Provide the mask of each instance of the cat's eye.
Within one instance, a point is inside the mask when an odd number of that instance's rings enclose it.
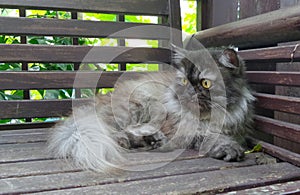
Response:
[[[187,85],[188,84],[188,80],[186,78],[182,78],[181,82],[182,82],[183,85]]]
[[[202,87],[206,89],[207,89],[211,88],[212,84],[212,82],[210,80],[206,79],[202,79],[201,82]]]

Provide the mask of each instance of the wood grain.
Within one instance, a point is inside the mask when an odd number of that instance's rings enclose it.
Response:
[[[290,194],[295,194],[300,193],[300,181],[292,181],[290,182],[282,183],[264,186],[262,187],[253,188],[244,190],[230,192],[230,194],[248,195],[251,194],[283,194],[287,195]],[[222,193],[219,195],[225,195],[225,194],[229,195],[226,193]]]
[[[253,62],[257,63],[262,62],[291,62],[291,61],[295,62],[300,60],[300,48],[296,45],[290,45],[288,46],[280,46],[276,47],[262,48],[247,50],[243,50],[238,52],[238,53],[245,61],[249,62]]]
[[[83,71],[76,72],[68,71],[64,71],[58,72],[52,71],[54,72],[0,72],[0,79],[1,83],[0,89],[54,89],[85,88],[89,88],[93,89],[98,88],[109,88],[114,87],[115,83],[120,76],[124,74],[128,75],[133,79],[138,77],[146,73],[140,72],[123,72],[119,71],[111,72],[103,72],[97,71],[93,72]],[[14,78],[18,78],[17,80]]]
[[[276,146],[266,142],[260,141],[259,143],[262,145],[263,149],[263,151],[273,156],[282,160],[283,161],[291,163],[297,166],[300,166],[300,154],[295,153],[278,146]]]
[[[64,63],[132,63],[160,63],[167,63],[171,61],[171,52],[169,49],[157,48],[147,48],[119,47],[79,46],[62,46],[28,45],[21,45],[17,44],[11,45],[0,44],[0,49],[2,54],[4,54],[0,56],[0,62],[41,62]]]
[[[247,77],[250,83],[266,84],[281,85],[296,86],[300,86],[300,72],[285,72],[265,71],[247,71]]]
[[[280,7],[280,0],[265,0],[261,1],[251,0],[240,0],[240,18],[242,19],[261,14],[275,10],[279,9]]]
[[[79,0],[66,0],[62,1],[58,0],[28,0],[24,1],[18,0],[10,0],[8,1],[4,0],[0,0],[0,7],[12,8],[17,9],[22,8],[27,9],[31,9],[40,10],[38,9],[47,10],[62,10],[66,11],[89,12],[102,12],[107,13],[105,12],[116,13],[128,13],[146,15],[169,15],[168,8],[168,0],[116,0],[112,1],[100,0],[87,0],[83,1]]]
[[[61,117],[66,116],[70,114],[73,106],[75,107],[81,105],[87,104],[90,100],[80,99],[73,100],[69,99],[65,99],[61,100],[43,100],[39,101],[31,100],[20,100],[4,101],[0,101],[0,109],[2,109],[6,110],[6,112],[0,115],[0,118],[4,119],[11,118],[34,118],[38,117],[42,118],[49,117]]]
[[[63,183],[67,179],[62,179],[61,175],[47,176],[47,186],[40,183],[46,178],[40,177],[24,179],[22,183],[20,178],[18,183],[16,183],[11,179],[8,181],[20,190],[18,192],[29,190],[25,184],[30,183],[38,186],[38,189],[32,187],[29,191],[42,191],[41,187],[54,190],[52,186],[55,181],[62,181],[58,184],[54,185],[62,190],[50,192],[40,193],[41,194],[77,194],[75,193],[91,194],[95,193],[104,194],[108,192],[112,192],[116,194],[133,194],[138,191],[141,194],[179,194],[204,193],[209,193],[213,194],[226,191],[242,189],[280,182],[285,182],[289,180],[297,180],[300,176],[300,169],[286,163],[279,163],[279,164],[256,166],[206,172],[199,172],[188,174],[180,174],[161,177],[157,178],[154,175],[161,170],[155,170],[151,172],[152,177],[146,172],[142,175],[149,177],[147,180],[135,178],[133,174],[130,179],[122,177],[118,180],[122,183],[114,183],[110,184],[97,182],[97,177],[90,175],[68,174],[64,174],[64,178],[68,179],[69,183],[65,184]],[[69,188],[75,188],[79,175],[86,180],[81,182],[88,182],[87,180],[93,180],[96,182],[90,183],[92,186],[83,188],[71,189]],[[4,185],[4,192],[9,192],[13,191]],[[186,166],[182,165],[175,168],[170,170],[174,173],[178,168]],[[63,185],[70,189],[64,190]]]
[[[289,123],[273,119],[261,116],[256,116],[255,119],[255,124],[257,129],[263,132],[276,136],[292,141],[298,143],[300,143],[300,125],[292,124],[294,123]]]
[[[300,39],[300,34],[299,30],[300,24],[300,12],[299,14],[300,5],[278,10],[271,12],[267,13],[234,22],[227,24],[219,26],[195,33],[194,38],[201,42],[205,47],[210,47],[223,46],[234,45],[240,48],[252,48],[273,45],[280,42],[296,41]],[[189,47],[193,48],[192,43]]]
[[[254,94],[257,99],[256,106],[267,109],[276,111],[280,111],[288,113],[296,114],[300,114],[300,98],[294,97],[285,96],[266,94],[260,93],[256,93]]]
[[[0,28],[0,34],[15,35],[32,35],[37,36],[41,35],[46,36],[57,36],[80,37],[97,37],[104,38],[102,37],[115,38],[123,38],[146,39],[170,39],[170,29],[163,25],[147,24],[123,22],[108,22],[94,21],[72,20],[53,19],[23,18],[16,18],[0,17],[0,23],[6,26],[6,28]]]

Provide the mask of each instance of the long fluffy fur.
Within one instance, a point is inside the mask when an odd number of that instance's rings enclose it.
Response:
[[[75,107],[72,114],[54,127],[48,141],[49,149],[56,158],[70,159],[76,165],[86,169],[90,169],[101,172],[107,172],[111,169],[118,168],[124,161],[123,154],[127,153],[129,149],[139,147],[166,150],[178,148],[195,148],[203,150],[213,157],[228,160],[241,160],[243,156],[243,149],[240,142],[244,141],[244,135],[251,130],[252,114],[252,103],[254,99],[248,87],[244,74],[244,65],[241,59],[236,58],[234,51],[212,51],[213,60],[206,52],[190,52],[178,50],[174,62],[179,71],[172,71],[168,73],[146,74],[132,81],[131,75],[124,74],[115,85],[115,91],[110,95],[98,96],[94,103],[83,107]],[[204,77],[215,83],[215,93],[212,99],[208,98],[203,94],[194,91]],[[216,73],[220,70],[226,86],[226,94],[218,93],[224,91]],[[194,81],[188,84],[182,84],[182,80],[187,79]],[[206,66],[214,60],[217,66]],[[203,108],[199,111],[200,103]],[[226,101],[226,105],[221,104]]]
[[[90,169],[101,172],[107,172],[111,169],[118,168],[118,164],[122,161],[122,153],[124,150],[118,144],[112,136],[114,130],[100,118],[96,116],[94,106],[78,107],[74,109],[72,115],[65,120],[56,125],[53,129],[53,132],[48,141],[48,147],[54,157],[67,159],[70,157],[72,162],[77,166],[86,169]]]

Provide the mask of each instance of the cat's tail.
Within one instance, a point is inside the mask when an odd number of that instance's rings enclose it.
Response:
[[[100,172],[108,172],[112,169],[118,168],[118,164],[120,164],[123,158],[122,157],[123,148],[120,147],[113,136],[113,129],[100,118],[96,116],[95,112],[92,108],[86,107],[85,108],[75,109],[73,110],[73,114],[65,120],[56,125],[53,129],[48,140],[48,148],[55,158],[61,158],[70,160],[78,167],[85,169],[89,169]]]

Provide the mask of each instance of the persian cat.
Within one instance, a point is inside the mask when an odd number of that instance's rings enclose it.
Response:
[[[204,151],[208,156],[227,161],[239,161],[243,159],[246,134],[251,131],[253,110],[252,105],[254,99],[248,86],[245,76],[245,67],[244,63],[232,48],[189,51],[174,46],[174,55],[172,65],[175,69],[167,72],[143,73],[138,78],[132,79],[129,73],[124,73],[116,84],[114,92],[110,94],[97,96],[93,102],[88,105],[73,108],[72,114],[63,121],[59,122],[52,130],[48,142],[48,148],[55,157],[69,159],[74,163],[82,168],[103,172],[118,165],[121,161],[124,154],[138,148],[142,150],[167,151],[179,148],[190,148]]]

